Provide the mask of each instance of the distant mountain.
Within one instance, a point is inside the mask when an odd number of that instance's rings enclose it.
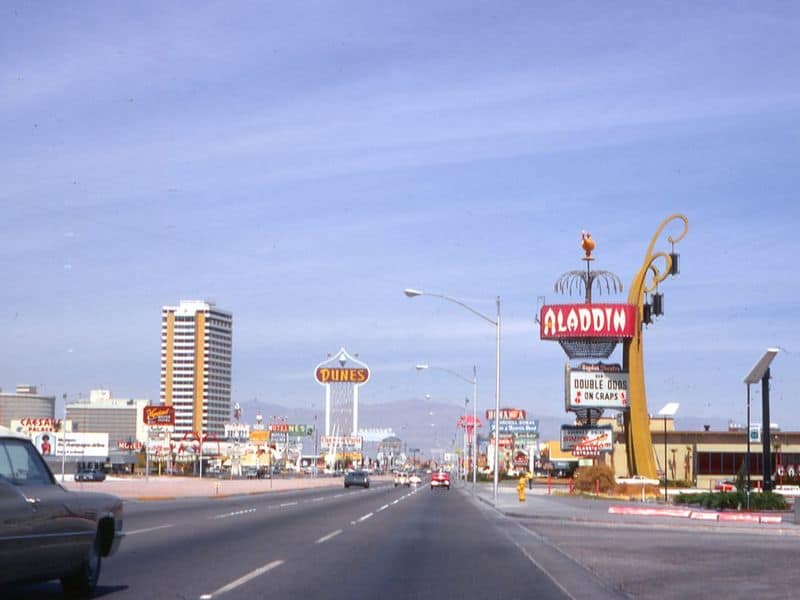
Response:
[[[361,402],[360,407],[359,424],[361,428],[390,428],[411,448],[419,448],[426,456],[433,447],[448,450],[461,445],[462,434],[455,424],[464,413],[464,406],[414,398],[389,403],[373,403]],[[307,407],[288,407],[272,403],[250,401],[241,404],[243,410],[242,421],[253,424],[256,414],[261,414],[266,424],[274,417],[286,417],[290,423],[314,425],[316,415],[318,431],[324,431],[324,406],[314,409]],[[538,419],[540,424],[540,439],[558,439],[561,424],[571,423],[569,415],[560,417],[529,414],[529,418]],[[477,431],[480,436],[488,435],[489,425],[485,420],[485,406],[477,416],[484,426]],[[466,408],[471,416],[471,405]]]

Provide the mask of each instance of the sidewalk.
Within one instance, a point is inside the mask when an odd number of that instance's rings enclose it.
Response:
[[[475,493],[477,499],[495,508],[507,516],[532,519],[561,520],[610,524],[645,524],[712,528],[718,530],[728,529],[773,531],[777,533],[800,536],[800,528],[795,523],[792,513],[778,513],[771,520],[763,521],[744,518],[745,513],[728,512],[730,518],[709,520],[690,516],[698,511],[691,509],[679,510],[683,507],[653,503],[628,502],[616,500],[594,499],[563,495],[548,495],[546,486],[534,486],[533,490],[526,489],[526,498],[524,502],[519,501],[515,484],[499,485],[497,503],[492,500],[492,484],[478,484]],[[472,484],[461,487],[467,493],[472,494]]]
[[[161,500],[198,497],[219,498],[236,495],[273,493],[318,488],[341,487],[344,480],[340,477],[256,479],[229,480],[229,479],[151,476],[148,481],[144,477],[114,478],[101,482],[81,482],[67,481],[63,484],[67,489],[84,491],[110,493],[125,499],[150,500]]]

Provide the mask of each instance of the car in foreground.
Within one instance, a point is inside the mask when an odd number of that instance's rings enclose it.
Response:
[[[370,482],[368,473],[361,470],[354,470],[356,471],[351,471],[345,474],[344,481],[344,487],[348,488],[351,486],[360,486],[364,488],[369,488]]]
[[[0,426],[0,585],[23,583],[60,579],[63,590],[68,597],[85,598],[93,594],[99,578],[102,559],[114,555],[122,539],[122,501],[114,495],[100,493],[68,491],[57,483],[46,463],[29,439]]]
[[[449,491],[451,482],[449,473],[444,471],[438,471],[432,474],[431,479],[430,486],[431,490],[445,488]]]
[[[84,469],[79,471],[75,474],[74,479],[76,481],[103,481],[107,478],[105,472],[101,469]]]
[[[396,487],[401,485],[410,486],[410,481],[408,473],[404,472],[400,472],[395,475],[394,482],[394,486]]]

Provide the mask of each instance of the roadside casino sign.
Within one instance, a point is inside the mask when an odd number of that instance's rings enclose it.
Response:
[[[13,420],[11,424],[12,430],[19,431],[23,431],[27,433],[52,432],[60,431],[62,424],[62,420],[51,418],[34,418],[26,417],[18,420]]]
[[[555,340],[571,338],[605,338],[626,339],[631,338],[635,335],[636,315],[636,306],[627,304],[583,304],[542,305],[540,312],[539,320],[540,328],[540,340]]]
[[[526,412],[524,409],[510,408],[500,408],[500,421],[518,421],[526,419]],[[495,417],[495,409],[490,409],[486,411],[486,416],[487,420],[494,421]]]
[[[151,426],[171,427],[175,425],[175,409],[173,406],[163,405],[149,405],[144,407],[143,414],[143,421],[146,425]]]
[[[603,452],[609,452],[613,450],[613,430],[611,426],[576,426],[562,425],[560,435],[560,447],[562,452],[570,452],[576,456],[598,456]]]
[[[593,408],[625,409],[629,407],[628,391],[629,387],[629,374],[622,371],[620,365],[597,363],[592,364],[584,363],[578,369],[572,369],[568,362],[565,369],[565,403],[567,411],[578,409]]]
[[[318,367],[315,372],[316,379],[320,384],[341,383],[346,383],[363,384],[368,381],[370,373],[368,368],[354,367],[345,368],[327,367]]]

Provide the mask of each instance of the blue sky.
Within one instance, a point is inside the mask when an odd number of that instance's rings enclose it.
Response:
[[[427,2],[173,3],[54,3],[46,7],[13,1],[0,7],[0,177],[1,228],[0,386],[31,383],[60,396],[108,386],[117,395],[158,397],[160,307],[183,299],[208,298],[234,313],[234,399],[319,407],[323,391],[311,378],[315,365],[343,345],[370,364],[374,377],[361,393],[365,404],[425,396],[458,403],[470,389],[444,374],[413,372],[419,361],[467,373],[477,363],[481,409],[493,402],[494,330],[465,311],[432,298],[405,299],[406,286],[447,294],[492,314],[495,294],[503,299],[503,403],[541,415],[563,414],[563,354],[556,344],[540,342],[534,320],[538,297],[558,302],[552,285],[562,272],[580,267],[580,230],[590,230],[598,243],[595,266],[618,273],[627,287],[659,222],[675,211],[688,215],[691,231],[681,244],[682,274],[664,285],[666,315],[645,333],[645,361],[650,409],[678,400],[683,415],[744,420],[744,375],[768,345],[786,348],[774,364],[772,421],[800,428],[793,396],[800,384],[797,256],[800,89],[800,10],[789,3],[563,3]]]

